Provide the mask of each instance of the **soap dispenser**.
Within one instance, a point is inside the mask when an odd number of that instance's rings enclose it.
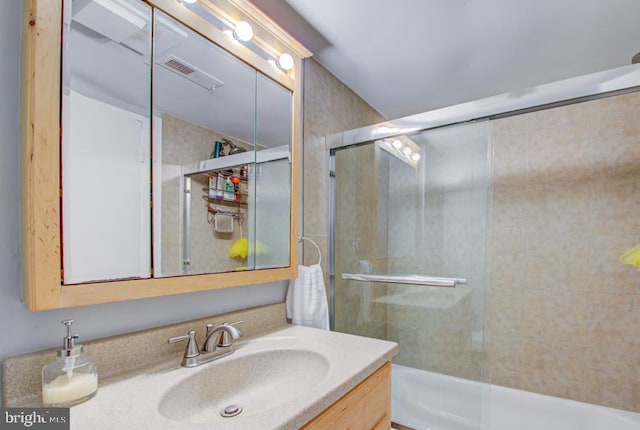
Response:
[[[66,326],[67,334],[63,339],[63,347],[57,351],[57,360],[44,366],[42,370],[42,401],[45,406],[56,407],[67,407],[81,403],[92,398],[97,392],[98,384],[97,367],[93,358],[83,355],[83,346],[75,343],[79,336],[71,334],[71,326],[75,320],[65,320],[61,322]]]

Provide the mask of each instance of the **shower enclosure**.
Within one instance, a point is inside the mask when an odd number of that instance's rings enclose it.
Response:
[[[489,194],[489,148],[491,123],[484,122],[440,128],[411,135],[378,140],[338,149],[332,153],[335,186],[334,235],[334,326],[337,331],[396,341],[401,350],[394,361],[394,372],[415,369],[479,381],[482,377],[482,353],[487,211]],[[463,415],[468,428],[476,428],[481,424],[482,392],[480,388],[471,394],[468,408]],[[402,411],[397,407],[412,408],[411,402],[403,401],[394,408],[394,421],[417,429],[419,423],[412,422],[412,411]]]
[[[640,411],[639,378],[640,349],[634,339],[640,339],[640,278],[636,270],[618,257],[640,243],[640,122],[640,66],[629,66],[450,107],[327,137],[331,173],[330,294],[331,324],[336,331],[396,341],[400,346],[392,370],[392,421],[406,428],[420,430],[520,429],[518,417],[505,411],[513,409],[514,399],[537,393],[556,400],[566,399],[619,409],[621,414]],[[535,428],[574,428],[575,418],[567,418],[565,427],[553,422]],[[491,384],[514,388],[505,403],[504,388],[490,390]],[[533,411],[532,417],[551,417],[553,412]]]

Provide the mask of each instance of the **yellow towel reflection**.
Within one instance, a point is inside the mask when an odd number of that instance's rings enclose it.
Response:
[[[232,258],[241,259],[245,259],[248,254],[248,241],[246,238],[242,237],[233,244],[229,250],[229,256]]]
[[[242,237],[233,244],[229,250],[229,257],[237,259],[246,259],[248,255],[253,253],[254,247],[250,246],[249,242],[246,238]],[[268,251],[268,247],[263,243],[257,240],[255,244],[255,251],[256,255],[260,255],[264,254]]]

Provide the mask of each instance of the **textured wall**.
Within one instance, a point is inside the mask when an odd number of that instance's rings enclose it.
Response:
[[[490,366],[492,383],[640,412],[640,273],[616,260],[622,252],[640,242],[640,94],[636,93],[532,113],[495,121],[493,170],[494,182],[491,261],[491,331]]]
[[[384,120],[378,113],[350,89],[320,65],[313,59],[305,60],[304,117],[303,201],[303,234],[316,242],[322,251],[325,282],[328,289],[328,249],[329,227],[329,177],[328,154],[325,145],[325,136],[347,130],[380,122]],[[312,264],[317,262],[317,252],[310,244],[304,243],[304,264]]]

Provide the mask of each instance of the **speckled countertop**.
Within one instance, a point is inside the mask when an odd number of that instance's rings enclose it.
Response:
[[[231,355],[192,369],[181,368],[178,361],[172,365],[100,387],[97,396],[85,403],[71,408],[71,429],[99,430],[151,428],[155,430],[168,429],[264,430],[273,429],[298,429],[348,392],[395,355],[398,350],[397,343],[298,326],[287,326],[236,342],[236,351]],[[246,396],[248,404],[240,415],[232,418],[222,418],[219,414],[220,404],[226,403],[225,390],[231,389],[234,403],[242,403],[242,393]],[[197,396],[198,401],[183,402],[186,409],[200,410],[209,406],[196,404],[200,401],[212,402],[212,412],[195,417],[179,408],[180,400],[174,402],[167,393],[179,394],[175,399],[181,399],[185,396]],[[268,396],[256,397],[252,390],[269,392]],[[259,405],[251,403],[250,398],[264,399]],[[291,388],[281,382],[285,379],[291,382]],[[189,390],[184,392],[185,380],[189,385]],[[261,362],[267,356],[269,363]]]

